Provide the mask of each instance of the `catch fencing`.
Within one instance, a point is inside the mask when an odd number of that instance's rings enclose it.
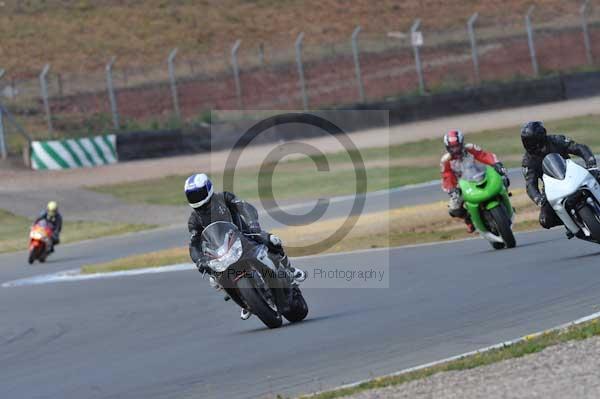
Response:
[[[224,50],[221,58],[190,54],[175,48],[165,51],[163,65],[135,68],[120,64],[118,58],[108,59],[104,70],[82,74],[64,73],[47,63],[34,79],[19,78],[19,71],[8,71],[0,81],[0,98],[34,137],[54,138],[123,131],[173,129],[189,123],[210,123],[210,109],[312,109],[349,106],[382,101],[407,96],[420,96],[491,83],[538,78],[556,73],[600,69],[600,14],[586,2],[578,9],[574,8],[572,13],[558,15],[542,6],[527,9],[511,23],[500,24],[483,12],[465,16],[463,25],[440,31],[428,21],[416,19],[410,24],[394,32],[372,32],[357,26],[349,26],[347,41],[332,43],[315,43],[308,34],[301,33],[285,48],[272,48],[266,43],[252,47],[238,39]]]

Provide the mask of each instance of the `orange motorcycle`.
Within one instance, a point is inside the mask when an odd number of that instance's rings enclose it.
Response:
[[[29,238],[29,252],[28,263],[32,265],[36,259],[41,263],[45,262],[52,248],[53,226],[45,220],[41,220],[31,227]]]

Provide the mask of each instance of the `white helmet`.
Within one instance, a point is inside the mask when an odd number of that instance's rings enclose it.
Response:
[[[206,174],[201,173],[199,174],[195,174],[187,178],[184,189],[189,205],[193,208],[199,208],[208,202],[211,198],[213,194],[213,186],[211,181]]]

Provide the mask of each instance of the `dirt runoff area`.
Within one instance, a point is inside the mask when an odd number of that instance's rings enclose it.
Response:
[[[475,398],[498,399],[517,398],[530,399],[534,398],[555,399],[574,398],[595,399],[600,397],[600,336],[581,341],[571,341],[548,348],[538,353],[468,370],[440,373],[427,378],[400,385],[358,393],[347,397],[349,399],[423,399],[427,398],[444,399],[466,399]]]

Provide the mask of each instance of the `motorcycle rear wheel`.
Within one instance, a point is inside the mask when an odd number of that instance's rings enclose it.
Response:
[[[254,314],[268,327],[272,329],[280,327],[283,323],[281,314],[270,306],[253,282],[251,278],[245,277],[238,280],[237,285],[239,291],[245,302],[249,306],[249,310]]]
[[[504,207],[502,206],[498,206],[489,210],[489,211],[496,225],[499,234],[502,238],[507,248],[514,248],[516,245],[516,240],[513,233],[510,219]]]
[[[283,315],[289,322],[293,323],[301,321],[305,319],[308,313],[308,306],[299,288],[294,286],[293,301],[290,307],[290,311],[283,314]]]

